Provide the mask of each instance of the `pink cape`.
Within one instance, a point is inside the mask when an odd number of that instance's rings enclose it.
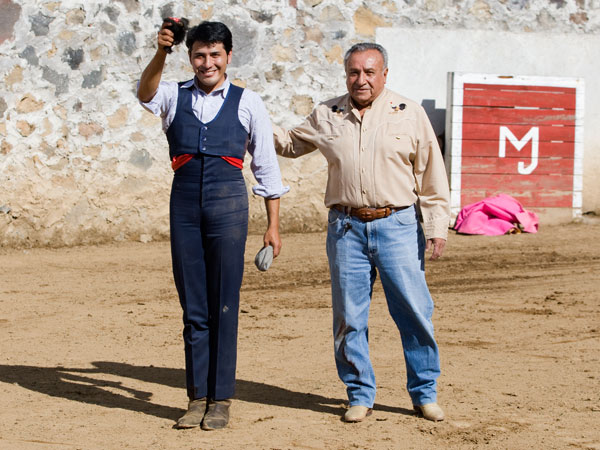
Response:
[[[488,197],[481,201],[465,206],[460,212],[456,220],[454,229],[459,233],[468,234],[475,234],[492,236],[505,234],[514,228],[518,228],[524,232],[537,233],[539,221],[537,214],[533,212],[525,210],[519,202],[511,196],[504,194],[500,194],[493,197]]]

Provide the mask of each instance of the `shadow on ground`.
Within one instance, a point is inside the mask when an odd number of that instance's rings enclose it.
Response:
[[[183,369],[166,368],[149,366],[137,366],[124,363],[100,361],[92,363],[93,368],[42,367],[17,365],[0,365],[0,381],[11,384],[16,384],[24,388],[51,396],[111,408],[119,408],[142,413],[174,421],[184,413],[184,409],[151,403],[152,392],[139,390],[128,387],[119,381],[111,381],[99,379],[93,375],[110,375],[134,379],[145,382],[154,383],[185,390],[185,373]],[[341,406],[345,400],[337,398],[329,398],[314,394],[294,391],[273,385],[237,379],[235,399],[247,402],[291,408],[302,409],[339,416],[344,412]],[[412,411],[408,409],[375,404],[376,410],[412,416]]]

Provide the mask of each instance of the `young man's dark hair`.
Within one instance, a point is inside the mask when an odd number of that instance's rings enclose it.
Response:
[[[189,30],[186,39],[186,46],[190,52],[194,42],[202,42],[210,44],[221,42],[227,54],[232,50],[232,34],[226,25],[220,22],[213,22],[205,21]]]

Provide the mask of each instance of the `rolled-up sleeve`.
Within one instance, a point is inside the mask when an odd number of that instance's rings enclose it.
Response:
[[[268,198],[278,198],[285,194],[290,190],[289,186],[284,186],[281,179],[281,174],[274,146],[273,137],[273,131],[268,113],[262,100],[255,92],[244,90],[244,104],[248,106],[244,108],[240,104],[240,113],[248,112],[250,127],[249,134],[248,151],[252,157],[251,164],[251,169],[258,184],[252,187],[253,194]]]

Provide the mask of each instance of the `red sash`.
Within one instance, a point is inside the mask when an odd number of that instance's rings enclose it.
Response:
[[[173,170],[175,171],[190,161],[195,155],[189,154],[180,154],[182,155],[174,156],[172,159],[171,165]],[[243,167],[243,160],[238,158],[232,157],[223,156],[221,158],[230,164],[240,169],[244,168]]]

